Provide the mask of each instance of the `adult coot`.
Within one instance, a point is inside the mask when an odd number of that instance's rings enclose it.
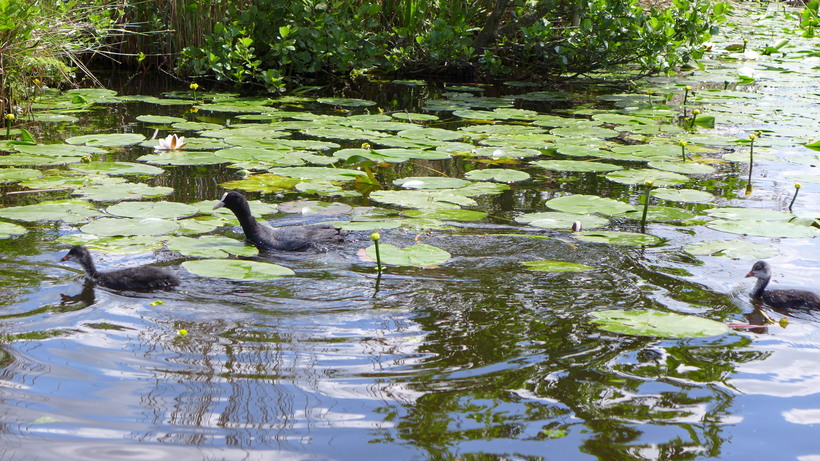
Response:
[[[757,261],[753,266],[751,270],[745,277],[756,277],[757,281],[751,293],[751,297],[759,299],[771,306],[777,308],[816,308],[820,309],[820,296],[816,293],[804,290],[787,289],[765,290],[771,278],[771,269],[769,264],[764,261]]]
[[[252,216],[249,204],[244,196],[234,191],[230,191],[224,194],[219,202],[212,209],[217,209],[224,206],[233,212],[239,221],[247,240],[257,247],[262,252],[275,250],[282,251],[304,251],[318,244],[337,243],[343,241],[348,232],[337,227],[326,224],[320,224],[300,226],[291,226],[275,228],[261,224]]]
[[[108,272],[101,272],[97,271],[90,253],[86,247],[78,245],[72,248],[60,261],[72,261],[80,264],[86,273],[87,277],[100,286],[116,290],[145,291],[170,288],[179,285],[180,281],[176,276],[162,269],[151,266],[142,266],[117,270]]]

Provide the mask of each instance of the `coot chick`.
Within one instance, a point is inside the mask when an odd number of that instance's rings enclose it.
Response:
[[[756,277],[757,281],[751,293],[751,296],[761,300],[770,306],[777,308],[813,308],[820,309],[820,296],[816,293],[804,290],[787,289],[769,290],[765,289],[771,278],[771,269],[769,264],[764,261],[757,261],[753,266],[751,270],[745,277]]]
[[[167,289],[179,285],[180,281],[176,276],[162,269],[152,266],[143,266],[128,268],[107,272],[101,272],[97,271],[90,253],[86,247],[79,245],[72,247],[60,261],[71,261],[79,263],[86,273],[87,277],[100,286],[116,290],[141,291],[148,291],[160,289]]]
[[[337,243],[343,241],[348,232],[328,224],[320,224],[301,226],[293,226],[274,228],[261,224],[252,216],[249,204],[244,196],[234,191],[230,191],[224,194],[220,201],[212,209],[217,209],[224,206],[233,212],[239,221],[247,240],[257,247],[262,252],[275,250],[282,251],[304,251],[318,244]]]

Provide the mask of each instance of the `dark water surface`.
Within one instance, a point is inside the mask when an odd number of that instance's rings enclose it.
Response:
[[[293,269],[298,275],[261,283],[194,276],[179,265],[189,259],[166,250],[127,255],[94,252],[100,269],[158,262],[183,278],[178,291],[143,294],[113,292],[85,284],[76,265],[57,263],[69,247],[55,238],[80,232],[74,224],[43,223],[22,236],[0,240],[0,459],[121,460],[214,459],[242,460],[281,459],[535,459],[562,460],[820,459],[820,313],[763,309],[775,319],[788,318],[788,326],[771,325],[699,339],[664,339],[607,333],[589,322],[591,311],[647,308],[698,316],[732,324],[763,323],[747,296],[752,282],[743,278],[755,259],[691,255],[681,248],[694,240],[741,239],[773,245],[779,252],[771,260],[779,285],[820,291],[820,247],[816,238],[766,238],[723,233],[698,223],[651,223],[646,231],[666,240],[659,246],[633,247],[578,241],[568,231],[537,229],[510,221],[519,214],[546,210],[543,201],[560,195],[590,193],[640,203],[640,189],[609,182],[598,175],[541,171],[522,165],[534,178],[500,195],[480,198],[478,209],[491,213],[490,219],[422,233],[406,229],[382,230],[382,242],[405,246],[420,241],[446,249],[453,257],[437,268],[388,267],[377,288],[374,264],[359,259],[359,250],[370,245],[369,232],[354,232],[346,244],[305,253],[272,255],[266,259]],[[799,105],[816,130],[819,111],[818,57],[746,62],[760,73],[757,82],[737,85],[734,69],[744,62],[713,66],[703,74],[725,72],[736,91],[756,93],[759,111],[746,122],[719,123],[715,131],[736,139],[758,129],[786,130],[797,123],[771,121]],[[688,207],[699,213],[712,206],[785,209],[794,189],[789,174],[816,175],[816,166],[787,162],[789,155],[815,155],[798,135],[762,151],[777,157],[755,162],[754,193],[743,194],[749,163],[722,163],[717,172],[685,186],[715,193],[715,203]],[[220,198],[223,181],[237,179],[235,168],[170,166],[149,184],[174,186],[175,192],[165,199],[189,203]],[[94,112],[88,120],[105,132],[138,131],[150,137],[153,130],[133,121],[151,106],[119,103]],[[417,110],[427,91],[411,87],[395,94],[381,88],[358,96]],[[565,260],[595,267],[579,274],[529,271],[521,261]],[[820,217],[820,182],[804,181],[796,205],[802,216]],[[720,76],[702,81],[687,77],[651,80],[646,85],[695,85],[698,90],[723,86]],[[455,176],[463,171],[462,159],[423,163],[428,167]],[[94,130],[67,126],[44,133],[55,141]],[[247,195],[273,204],[305,197],[289,193]],[[380,174],[383,180],[420,174],[401,164]],[[43,198],[24,194],[3,196],[4,206],[36,202]],[[639,231],[636,221],[614,219],[608,228]],[[794,66],[802,75],[768,73],[773,65]],[[130,160],[151,150],[132,147],[116,158]],[[704,103],[714,113],[738,111],[738,106]],[[241,239],[237,227],[224,227],[217,233]],[[280,223],[301,222],[302,217],[268,216]],[[740,36],[715,39],[720,49]],[[362,198],[341,200],[356,206],[369,204]],[[536,234],[550,239],[538,239],[514,234]]]

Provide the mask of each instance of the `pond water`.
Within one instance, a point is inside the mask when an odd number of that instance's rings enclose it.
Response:
[[[758,52],[783,37],[784,12],[773,8],[746,10],[736,29],[755,22],[755,34],[731,33],[716,37],[703,69],[642,81],[632,90],[579,87],[557,92],[511,84],[485,87],[399,81],[339,91],[340,99],[292,98],[252,99],[187,88],[166,95],[136,96],[104,91],[45,92],[36,103],[36,120],[19,124],[49,147],[0,143],[3,185],[0,251],[0,459],[357,459],[364,455],[380,459],[820,459],[815,427],[820,421],[820,315],[812,311],[761,309],[777,323],[769,324],[747,296],[752,284],[745,276],[757,258],[773,264],[775,285],[820,291],[820,180],[818,151],[809,148],[820,118],[817,41],[791,32],[787,46],[767,56]],[[352,230],[347,242],[303,252],[254,256],[232,216],[210,210],[225,190],[242,190],[258,213],[276,226],[331,221]],[[78,265],[58,262],[71,245],[89,245],[101,270],[151,263],[165,267],[183,279],[178,290],[149,293],[116,292],[85,284]],[[607,330],[593,321],[592,313],[648,309],[745,326],[712,336],[636,335]],[[208,276],[182,264],[207,259],[244,259],[291,268],[295,275],[265,280]],[[423,243],[435,247],[388,261],[381,276],[364,252],[378,230],[385,253]],[[184,135],[189,142],[181,152],[154,151],[155,136]],[[590,266],[581,271],[534,270],[531,261],[562,261]],[[641,224],[646,179],[653,180],[648,222]],[[168,202],[186,204],[175,215],[162,205],[147,209],[128,204]],[[570,233],[569,222],[583,221],[585,232]],[[354,179],[368,169],[379,183]],[[802,186],[789,212],[797,182]]]

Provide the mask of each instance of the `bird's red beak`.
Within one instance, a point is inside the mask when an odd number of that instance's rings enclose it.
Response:
[[[747,273],[745,277],[747,278],[750,277],[754,277],[754,275],[752,271],[748,272],[750,273]]]

